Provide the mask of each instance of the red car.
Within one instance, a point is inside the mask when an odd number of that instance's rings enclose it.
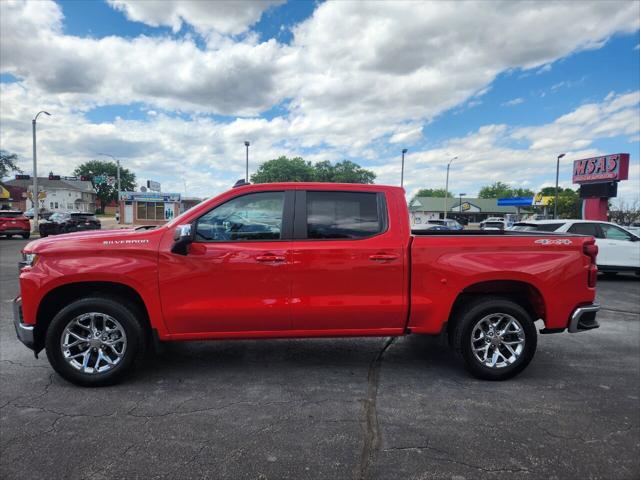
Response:
[[[148,346],[167,341],[246,338],[435,335],[445,333],[473,376],[494,380],[509,379],[523,370],[533,358],[537,342],[536,319],[544,321],[542,333],[575,332],[597,328],[595,294],[597,249],[591,236],[531,232],[429,231],[411,232],[405,194],[402,188],[372,185],[301,183],[242,185],[201,204],[155,230],[118,230],[72,233],[59,238],[35,240],[24,248],[20,278],[21,296],[14,300],[15,324],[19,339],[37,353],[44,348],[52,367],[65,378],[80,385],[95,386],[117,382],[139,362]]]
[[[3,235],[10,239],[13,235],[20,235],[24,239],[28,239],[30,236],[30,232],[31,228],[29,219],[20,211],[8,210],[0,210],[0,236]]]

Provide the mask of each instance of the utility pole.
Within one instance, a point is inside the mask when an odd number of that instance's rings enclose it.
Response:
[[[249,141],[245,141],[244,144],[246,148],[246,169],[245,180],[248,184],[249,180],[249,149],[250,143]]]
[[[554,219],[557,219],[558,194],[559,174],[559,165],[560,159],[564,157],[565,153],[558,155],[557,159],[556,178],[555,188],[554,209]]]
[[[408,150],[409,149],[406,148],[402,149],[402,153],[401,172],[401,187],[403,187],[404,170],[405,156]]]
[[[38,225],[39,221],[39,200],[38,183],[37,164],[36,141],[36,125],[38,116],[43,113],[50,117],[51,114],[45,111],[39,111],[32,120],[33,151],[33,193],[32,197],[33,213],[34,224],[33,227],[33,232],[36,233],[39,231]]]
[[[449,176],[450,166],[452,162],[458,158],[456,155],[455,157],[451,158],[447,165],[446,179],[445,186],[444,210],[443,214],[445,220],[446,218],[447,220],[448,200],[448,190]]]

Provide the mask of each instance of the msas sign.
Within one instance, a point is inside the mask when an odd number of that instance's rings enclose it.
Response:
[[[573,161],[573,183],[581,184],[582,183],[603,182],[625,180],[628,178],[629,154],[622,153]]]

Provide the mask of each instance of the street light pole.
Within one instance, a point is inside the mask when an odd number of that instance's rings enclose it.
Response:
[[[38,204],[39,200],[38,189],[37,163],[36,142],[36,124],[38,116],[43,113],[50,117],[51,114],[45,111],[39,111],[36,115],[32,120],[33,151],[33,196],[32,194],[33,215],[34,223],[33,228],[33,232],[36,233],[40,230],[38,228],[39,216],[39,208]]]
[[[403,186],[404,169],[405,157],[406,152],[407,154],[408,149],[404,148],[403,150],[402,148],[402,154],[401,173],[401,189]]]
[[[452,162],[458,158],[456,155],[455,157],[451,158],[447,165],[446,179],[445,186],[444,210],[443,214],[445,220],[446,218],[447,220],[448,198],[448,188],[449,176],[450,166]]]
[[[246,148],[246,169],[245,180],[248,184],[249,180],[249,149],[250,143],[249,141],[245,141],[244,144]]]
[[[555,188],[554,209],[554,219],[557,219],[558,194],[559,172],[559,165],[560,159],[564,157],[565,153],[558,155],[557,159],[556,178]]]

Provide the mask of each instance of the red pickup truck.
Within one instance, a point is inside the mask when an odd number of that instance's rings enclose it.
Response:
[[[541,333],[572,332],[597,328],[595,296],[597,248],[592,237],[524,232],[436,231],[411,232],[405,194],[401,188],[375,185],[300,183],[242,185],[195,207],[165,225],[152,230],[135,229],[77,233],[33,241],[24,248],[20,276],[21,295],[14,300],[15,325],[19,339],[37,353],[45,347],[51,365],[62,377],[87,387],[115,383],[137,364],[148,347],[165,341],[252,338],[435,335],[445,333],[471,373],[480,378],[498,380],[515,376],[530,363],[537,345],[536,319],[545,322]]]

